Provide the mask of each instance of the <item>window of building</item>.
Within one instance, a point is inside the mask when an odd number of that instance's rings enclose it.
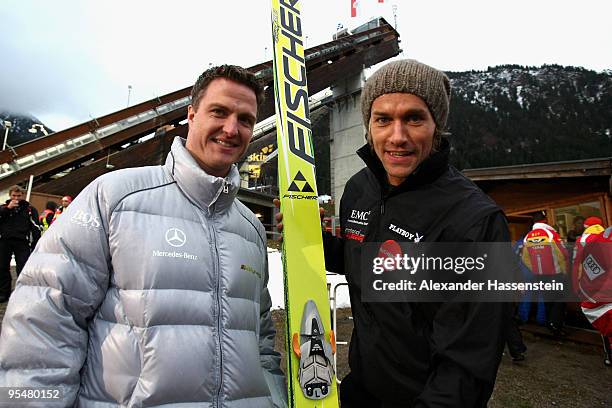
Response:
[[[555,227],[563,239],[569,242],[575,242],[577,237],[581,235],[584,230],[583,221],[587,218],[593,216],[602,217],[601,203],[598,201],[593,201],[565,207],[554,208],[555,220]]]

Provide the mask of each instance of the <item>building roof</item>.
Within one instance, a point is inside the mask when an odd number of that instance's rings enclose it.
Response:
[[[471,169],[462,170],[462,174],[474,181],[501,180],[536,179],[599,176],[608,176],[612,175],[612,157],[569,161],[517,165]]]

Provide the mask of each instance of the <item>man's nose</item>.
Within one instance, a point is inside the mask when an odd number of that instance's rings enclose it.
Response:
[[[388,141],[396,145],[401,145],[405,143],[409,140],[409,137],[407,128],[403,122],[397,119],[392,125],[391,134]]]
[[[229,136],[234,136],[238,135],[238,118],[233,115],[231,115],[226,118],[223,128],[223,131]]]

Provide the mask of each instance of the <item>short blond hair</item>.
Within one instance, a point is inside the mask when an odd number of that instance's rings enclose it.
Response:
[[[14,185],[9,188],[9,195],[15,192],[25,193],[25,191],[21,186],[17,185]]]

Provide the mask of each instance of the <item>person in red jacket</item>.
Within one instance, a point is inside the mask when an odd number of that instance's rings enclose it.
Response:
[[[603,230],[603,222],[595,217],[590,217],[585,222],[586,230],[577,242],[577,249],[574,264],[574,280],[576,293],[584,300],[581,304],[582,311],[593,326],[601,333],[605,352],[604,365],[612,365],[612,276],[612,227]],[[587,222],[591,225],[586,226]]]
[[[45,210],[40,214],[38,219],[43,233],[49,228],[55,217],[55,213],[57,209],[57,204],[53,201],[47,201]]]
[[[604,231],[603,222],[599,217],[589,217],[584,222],[585,229],[582,235],[578,236],[576,240],[576,244],[574,247],[574,251],[572,273],[572,280],[574,291],[580,296],[584,298],[586,296],[580,293],[581,291],[579,282],[584,272],[582,264],[584,257],[583,251],[588,243],[596,241],[598,239],[598,235]]]
[[[53,223],[68,207],[72,201],[72,197],[67,195],[67,196],[62,197],[61,201],[61,205],[56,209],[55,214],[52,220]]]
[[[525,266],[529,269],[536,279],[549,281],[564,282],[569,269],[569,255],[561,240],[560,236],[554,228],[547,224],[546,215],[542,212],[534,214],[534,224],[531,231],[526,235],[523,241],[523,248],[521,252],[521,258]],[[546,302],[547,326],[550,331],[557,336],[565,335],[562,329],[564,319],[565,303],[561,302]]]

